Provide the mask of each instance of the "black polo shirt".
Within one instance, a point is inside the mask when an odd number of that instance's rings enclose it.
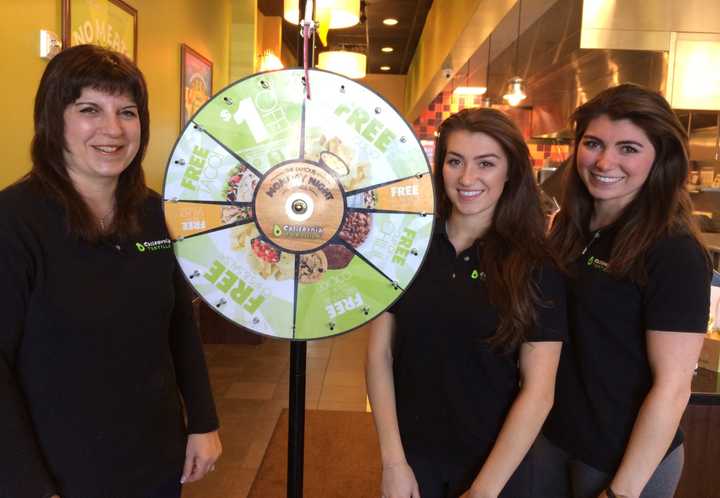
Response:
[[[646,330],[705,333],[708,321],[710,279],[711,274],[703,248],[690,235],[667,237],[657,241],[644,256],[648,282],[641,286],[627,279],[617,280],[606,273],[615,236],[620,228],[616,225],[587,235],[589,245],[574,266],[573,277],[568,282],[568,302],[570,338],[561,356],[555,404],[544,430],[545,435],[556,444],[587,464],[609,473],[615,472],[623,455],[639,409],[652,384],[652,376],[646,351]],[[682,441],[682,435],[678,432],[669,450],[676,448]]]
[[[457,256],[442,227],[435,233],[425,263],[412,286],[389,311],[394,314],[396,323],[393,362],[397,409],[400,431],[405,451],[445,461],[463,461],[487,457],[519,388],[518,351],[504,353],[492,349],[486,342],[496,331],[499,315],[490,303],[478,257],[483,243],[478,242]],[[543,300],[553,304],[538,308],[539,324],[529,337],[530,341],[563,341],[566,333],[565,288],[563,278],[547,264],[538,273],[538,282]]]
[[[64,498],[145,498],[148,491],[178,476],[185,458],[186,433],[205,433],[216,429],[218,425],[200,338],[192,318],[189,293],[173,255],[158,194],[149,195],[140,213],[141,232],[135,238],[92,245],[69,234],[63,207],[48,198],[35,184],[26,181],[0,191],[0,348],[0,498],[41,498],[55,493]]]

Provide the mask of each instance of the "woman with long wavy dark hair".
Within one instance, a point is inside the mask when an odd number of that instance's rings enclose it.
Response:
[[[425,263],[412,286],[392,308],[371,323],[367,365],[367,383],[381,448],[383,468],[382,494],[387,498],[509,497],[522,498],[531,496],[531,463],[524,458],[553,403],[554,379],[565,330],[564,284],[545,247],[543,214],[532,172],[528,149],[519,130],[505,114],[492,109],[471,109],[454,114],[441,125],[435,151],[435,179],[439,201],[439,222]]]
[[[16,498],[179,498],[182,483],[200,479],[212,468],[221,451],[218,422],[199,336],[192,318],[190,296],[177,267],[162,213],[160,197],[146,187],[141,163],[149,140],[148,96],[145,81],[138,67],[123,55],[95,46],[81,45],[64,50],[49,62],[36,93],[31,173],[0,193],[0,384],[0,496]]]
[[[687,136],[664,97],[636,85],[626,84],[608,89],[577,109],[573,115],[576,142],[572,166],[568,167],[561,207],[550,235],[551,245],[570,271],[568,291],[569,343],[562,353],[555,404],[538,445],[547,468],[544,474],[549,487],[542,496],[549,498],[572,496],[576,498],[671,498],[674,494],[683,464],[682,436],[677,427],[689,399],[691,381],[707,327],[711,267],[692,221],[690,199],[685,186],[688,173]]]

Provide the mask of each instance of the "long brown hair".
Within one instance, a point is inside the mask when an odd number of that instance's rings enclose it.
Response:
[[[499,324],[496,333],[488,340],[492,346],[512,350],[525,340],[537,321],[536,306],[541,305],[535,280],[543,262],[549,260],[544,234],[544,220],[538,188],[533,175],[528,147],[516,125],[502,112],[490,108],[463,110],[451,116],[442,123],[436,142],[434,164],[440,217],[448,220],[452,206],[446,194],[442,171],[445,160],[449,136],[454,132],[462,130],[474,133],[483,133],[494,139],[503,149],[508,161],[508,178],[494,211],[491,227],[484,236],[480,256],[481,269],[486,273],[486,283],[491,302],[497,308],[499,315]]]
[[[141,164],[149,141],[149,120],[147,87],[143,76],[135,64],[123,55],[94,45],[80,45],[64,50],[51,60],[43,73],[35,99],[34,114],[34,124],[35,132],[31,147],[32,167],[27,179],[37,184],[64,207],[70,232],[88,241],[95,242],[106,236],[123,237],[136,233],[139,229],[138,216],[147,192]],[[136,155],[120,176],[115,195],[115,214],[113,222],[106,234],[102,233],[90,212],[89,208],[75,188],[68,174],[63,154],[66,149],[64,113],[67,106],[78,100],[84,88],[90,88],[111,94],[129,94],[137,106],[141,130],[139,149]]]
[[[698,231],[692,218],[692,204],[685,185],[689,167],[687,134],[667,102],[660,94],[633,84],[623,84],[604,91],[577,109],[570,118],[574,128],[575,147],[571,163],[565,173],[561,209],[556,217],[550,236],[550,243],[564,264],[569,265],[579,256],[587,241],[586,233],[593,210],[593,199],[578,173],[577,166],[578,146],[590,123],[598,117],[606,116],[612,121],[627,119],[644,131],[654,147],[655,157],[648,177],[636,196],[623,210],[616,223],[620,228],[615,238],[607,272],[618,278],[627,277],[640,284],[645,281],[644,255],[652,244],[664,235],[687,234],[695,238],[701,246]]]

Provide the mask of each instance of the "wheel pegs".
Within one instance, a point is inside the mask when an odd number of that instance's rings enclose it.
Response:
[[[263,89],[267,89],[271,86],[270,85],[266,80],[262,80],[261,79],[260,84]]]
[[[225,96],[224,98],[223,96],[223,101],[228,105],[232,105],[233,103],[233,101],[231,97]]]
[[[379,114],[381,113],[381,109],[380,107],[376,107],[374,110],[375,114]]]
[[[392,285],[393,289],[398,290],[400,287],[398,283],[399,282],[394,281],[390,284]]]
[[[201,275],[199,271],[197,270],[196,270],[191,274],[190,274],[188,278],[192,280],[193,279],[200,276]]]
[[[400,142],[402,143],[406,143],[407,142],[407,138],[405,136],[401,136],[400,138]]]
[[[227,302],[224,298],[221,298],[215,305],[216,308],[219,308],[228,303]]]
[[[422,173],[418,173],[415,175],[417,179],[423,179],[421,178],[425,175]]]
[[[328,327],[332,332],[335,328],[336,324],[334,322],[330,322],[329,324],[328,322]]]
[[[412,248],[410,252],[410,254],[414,256],[418,256],[419,253],[418,252],[416,248]]]
[[[369,316],[369,311],[370,311],[368,307],[363,307],[362,310],[363,314],[367,316],[368,314]]]
[[[185,165],[186,163],[184,159],[181,158],[174,161],[174,164],[179,165]]]
[[[346,88],[345,85],[341,85],[340,88],[340,93],[344,93],[343,94],[346,92]]]
[[[257,317],[253,317],[252,322],[255,326],[256,325],[260,322],[260,319]]]

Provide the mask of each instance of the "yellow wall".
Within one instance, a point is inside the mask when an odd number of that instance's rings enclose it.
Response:
[[[161,189],[165,163],[179,133],[180,91],[179,75],[180,69],[179,51],[180,43],[185,43],[214,62],[213,85],[215,92],[228,84],[230,28],[232,11],[230,0],[125,0],[138,10],[138,63],[147,80],[150,96],[151,128],[151,140],[144,164],[149,186],[157,190]],[[0,122],[0,135],[3,139],[3,160],[0,169],[0,189],[22,176],[30,168],[29,147],[32,136],[32,110],[35,91],[46,62],[38,57],[40,29],[48,29],[61,34],[61,0],[1,0],[0,5],[0,19],[5,20],[0,33],[0,67],[4,76],[0,79],[0,93],[3,97],[3,118]]]
[[[518,0],[435,0],[428,14],[423,31],[407,74],[404,109],[406,118],[411,121],[418,117],[435,96],[447,85],[448,79],[443,73],[443,68],[448,68],[453,75],[488,36]]]
[[[402,115],[404,112],[405,86],[406,76],[404,75],[369,73],[362,79],[359,82],[369,87],[390,102],[398,111]]]
[[[256,0],[232,0],[232,8],[230,42],[230,70],[229,74],[231,81],[239,80],[255,72],[259,45],[262,39],[262,15],[257,8]]]

